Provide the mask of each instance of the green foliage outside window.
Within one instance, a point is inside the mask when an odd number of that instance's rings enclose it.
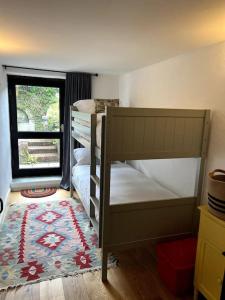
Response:
[[[24,148],[24,150],[23,148],[21,152],[20,150],[20,163],[23,164],[27,165],[28,164],[36,164],[37,162],[37,158],[36,158],[30,154],[29,155],[28,149]]]
[[[19,85],[16,89],[17,97],[17,106],[18,110],[24,111],[27,115],[29,119],[33,121],[35,125],[35,131],[59,131],[59,88],[48,87],[28,86]]]

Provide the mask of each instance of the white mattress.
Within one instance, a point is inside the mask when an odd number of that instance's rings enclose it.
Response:
[[[110,202],[111,205],[117,204],[142,202],[147,201],[179,198],[179,196],[173,192],[164,187],[157,182],[152,179],[145,176],[144,174],[128,165],[123,163],[118,163],[116,164],[112,164],[111,169],[111,179]],[[80,196],[87,213],[89,213],[90,203],[89,197],[90,197],[90,165],[78,165],[73,168],[73,173],[72,182],[75,188]],[[99,189],[97,189],[96,195],[99,196]],[[99,166],[97,166],[97,172],[99,175]]]

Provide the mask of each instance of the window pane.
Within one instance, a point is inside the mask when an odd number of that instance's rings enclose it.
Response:
[[[28,86],[24,85],[16,85],[17,111],[17,117],[18,131],[23,131],[46,132],[56,132],[60,131],[59,118],[59,88],[51,87]]]
[[[19,169],[45,168],[56,168],[60,167],[60,144],[59,139],[18,139],[19,151]]]

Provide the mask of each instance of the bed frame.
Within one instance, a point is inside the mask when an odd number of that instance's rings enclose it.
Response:
[[[71,107],[71,155],[74,147],[74,139],[84,146],[91,148],[90,187],[90,219],[99,237],[99,245],[102,249],[102,281],[107,280],[107,260],[109,252],[138,246],[148,241],[185,235],[193,233],[198,218],[196,208],[201,201],[203,177],[208,140],[210,110],[163,109],[107,107],[106,116],[102,116],[101,149],[96,146],[96,114],[90,114],[78,112]],[[112,161],[155,159],[165,159],[168,158],[200,158],[200,163],[196,192],[194,197],[153,201],[110,205],[110,170]],[[96,174],[96,160],[100,160],[100,179]],[[79,133],[83,131],[89,132],[91,139],[86,139]],[[96,199],[96,186],[100,187],[100,199]],[[95,218],[95,207],[99,209],[99,223]],[[71,168],[74,163],[71,159]]]

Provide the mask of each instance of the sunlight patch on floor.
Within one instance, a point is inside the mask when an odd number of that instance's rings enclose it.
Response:
[[[52,200],[57,200],[57,199],[61,200],[66,199],[70,197],[70,192],[62,189],[57,189],[57,192],[54,194],[50,196],[39,198],[27,198],[22,196],[20,192],[11,192],[9,195],[8,201],[8,205],[11,205],[17,203],[17,204],[26,203],[42,202]]]

